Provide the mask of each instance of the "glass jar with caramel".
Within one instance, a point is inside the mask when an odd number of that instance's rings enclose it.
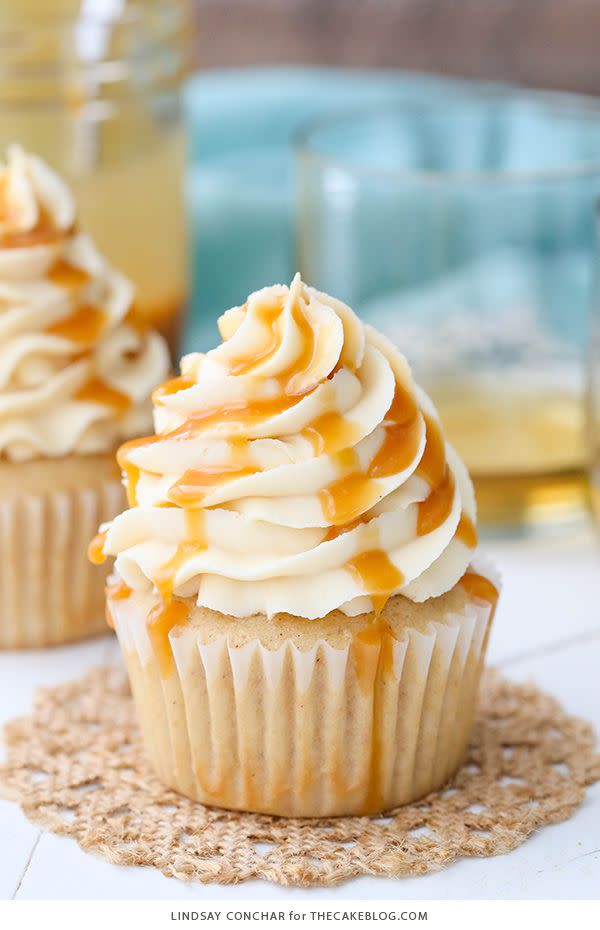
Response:
[[[186,65],[187,0],[5,0],[0,11],[0,151],[14,141],[42,157],[66,177],[76,193],[80,227],[94,237],[99,249],[137,285],[136,314],[140,323],[157,326],[167,337],[173,353],[177,351],[187,294],[186,239],[182,192],[184,145],[180,105],[180,89]]]

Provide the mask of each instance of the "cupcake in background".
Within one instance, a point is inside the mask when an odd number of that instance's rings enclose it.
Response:
[[[128,322],[134,296],[132,284],[108,264],[88,237],[77,231],[75,205],[69,188],[42,160],[12,145],[0,170],[0,553],[0,648],[36,647],[78,639],[103,630],[105,572],[86,559],[87,545],[99,522],[110,520],[123,508],[124,495],[113,452],[119,443],[152,428],[151,397],[152,388],[166,376],[169,366],[168,352],[162,337],[151,331],[141,332]]]
[[[466,750],[498,587],[495,571],[474,555],[477,539],[474,493],[466,467],[444,438],[435,407],[413,381],[407,361],[382,335],[364,325],[346,305],[303,284],[298,275],[291,285],[265,288],[220,317],[222,344],[210,352],[184,357],[181,376],[154,392],[156,435],[126,444],[118,454],[128,482],[130,507],[104,530],[103,552],[116,557],[115,575],[108,589],[108,611],[122,645],[146,745],[164,783],[205,804],[291,816],[362,815],[390,809],[440,787],[454,774]]]

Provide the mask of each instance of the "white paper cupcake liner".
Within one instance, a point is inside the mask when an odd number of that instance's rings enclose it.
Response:
[[[323,640],[304,652],[288,641],[274,651],[254,640],[235,647],[224,636],[203,644],[199,627],[190,622],[168,634],[173,656],[168,667],[160,663],[146,631],[146,618],[154,597],[136,595],[110,604],[126,661],[145,742],[159,777],[169,786],[204,804],[290,816],[357,815],[386,810],[415,799],[447,783],[461,762],[469,740],[480,675],[493,611],[491,606],[474,600],[460,613],[452,613],[419,629],[407,628],[399,641],[386,633],[370,642],[358,635],[345,648],[334,648]]]
[[[104,588],[108,567],[91,565],[87,557],[87,549],[100,524],[113,518],[124,506],[123,488],[118,480],[107,480],[95,487],[58,490],[38,495],[28,493],[0,499],[0,649],[7,649],[48,646],[83,638],[105,631]]]

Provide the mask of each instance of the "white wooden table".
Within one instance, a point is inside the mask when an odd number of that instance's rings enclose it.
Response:
[[[560,699],[567,710],[591,720],[600,733],[600,547],[592,530],[586,529],[544,541],[496,542],[485,547],[504,573],[504,589],[490,648],[490,659],[516,680],[533,679]],[[423,877],[395,881],[371,878],[356,879],[333,890],[337,899],[402,898],[406,899],[595,898],[600,895],[600,784],[589,789],[586,802],[568,822],[545,828],[512,853],[498,858],[461,860],[445,870]],[[81,851],[73,840],[53,835],[31,825],[16,806],[0,800],[0,898],[41,899],[158,898],[191,899],[284,898],[289,902],[332,897],[332,889],[287,889],[256,881],[237,886],[184,884],[147,868],[114,866]],[[115,641],[107,637],[90,643],[55,650],[26,653],[0,653],[0,723],[29,711],[35,688],[81,675],[89,666],[118,658]]]

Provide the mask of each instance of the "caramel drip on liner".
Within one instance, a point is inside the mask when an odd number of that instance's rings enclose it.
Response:
[[[381,617],[377,616],[365,629],[354,636],[353,643],[354,663],[359,686],[365,695],[372,695],[370,762],[364,801],[364,813],[376,812],[381,809],[384,789],[382,766],[381,724],[384,711],[381,700],[383,684],[393,672],[395,639],[388,625]]]
[[[188,618],[188,609],[185,603],[179,600],[172,600],[168,604],[158,603],[150,612],[147,618],[146,625],[151,644],[159,665],[160,674],[162,678],[168,678],[174,670],[174,659],[170,639],[170,635],[174,628],[185,623]]]
[[[163,602],[154,607],[148,616],[146,625],[153,649],[159,663],[161,677],[168,677],[174,669],[174,662],[170,638],[170,634],[174,627],[185,624],[188,617],[188,610],[184,602],[173,598],[174,581],[176,573],[187,558],[196,554],[206,548],[206,541],[204,525],[204,511],[200,508],[190,508],[185,510],[186,533],[187,541],[179,545],[175,554],[159,571],[153,580]]]
[[[111,584],[107,584],[106,589],[106,602],[105,613],[107,625],[114,630],[116,626],[114,615],[112,609],[111,602],[126,599],[131,595],[132,591],[121,578]]]

